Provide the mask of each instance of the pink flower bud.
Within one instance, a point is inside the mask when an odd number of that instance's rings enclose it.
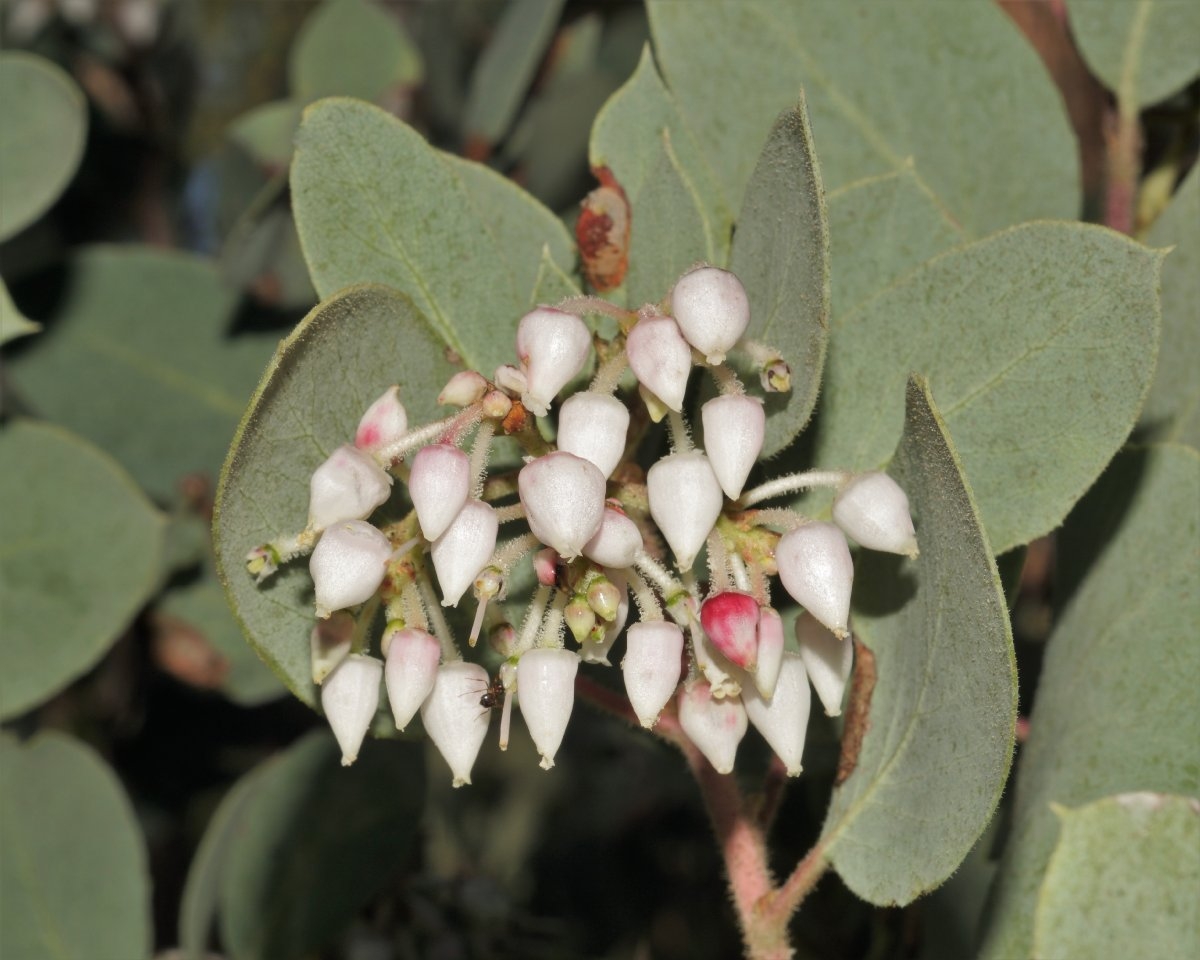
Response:
[[[483,398],[488,388],[488,381],[480,374],[471,370],[466,370],[454,374],[440,393],[437,399],[437,404],[456,406],[461,408],[469,406]]]
[[[849,638],[840,639],[806,613],[797,619],[795,625],[795,634],[800,650],[800,656],[806,669],[808,677],[817,693],[827,715],[832,717],[839,716],[846,685],[851,673],[853,662],[853,643]]]
[[[654,316],[641,319],[627,336],[626,349],[631,369],[640,384],[652,392],[671,410],[681,411],[692,364],[691,349],[673,319],[663,316]]]
[[[810,709],[810,693],[805,669],[800,657],[787,651],[783,658],[777,684],[772,698],[766,700],[753,687],[743,690],[743,702],[749,719],[783,763],[789,776],[798,776],[802,769],[802,757]]]
[[[308,527],[314,532],[345,520],[364,520],[389,498],[393,478],[370,456],[352,445],[339,446],[311,475]]]
[[[355,437],[355,446],[364,451],[373,452],[397,440],[408,431],[408,420],[406,411],[399,398],[399,385],[394,385],[382,394],[365,412],[358,425]]]
[[[547,307],[538,307],[520,319],[516,341],[517,353],[527,380],[527,389],[522,398],[524,405],[537,416],[544,416],[557,393],[584,368],[591,346],[591,334],[581,319],[573,314]]]
[[[468,500],[446,531],[432,544],[430,552],[437,578],[443,594],[442,606],[456,606],[464,593],[474,582],[479,573],[488,562],[495,548],[499,525],[495,512],[491,506],[479,500]]]
[[[626,635],[626,653],[621,664],[627,696],[642,726],[651,729],[674,692],[680,679],[684,637],[682,631],[676,624],[664,621],[639,621],[631,626]]]
[[[491,711],[480,706],[480,698],[489,686],[488,672],[478,664],[455,661],[439,666],[432,690],[420,708],[423,727],[452,770],[454,787],[470,784],[472,767],[488,731]]]
[[[342,766],[349,766],[356,760],[359,750],[376,712],[378,705],[383,666],[380,661],[370,656],[351,654],[342,661],[326,680],[321,689],[322,708],[342,752]]]
[[[630,418],[629,411],[621,401],[607,394],[582,392],[573,395],[562,404],[559,413],[557,444],[559,450],[566,451],[593,463],[607,479],[619,463],[624,450]]]
[[[619,569],[630,566],[643,546],[643,540],[636,523],[623,513],[610,507],[606,507],[603,512],[600,527],[583,548],[583,555],[602,566]]]
[[[727,591],[711,596],[701,607],[701,623],[708,636],[716,647],[730,662],[752,673],[756,670],[759,620],[759,604],[751,595],[739,592]]]
[[[853,577],[853,564],[844,534],[832,523],[814,521],[783,534],[777,545],[775,555],[781,581],[790,595],[833,632],[841,636],[846,636]]]
[[[856,476],[837,492],[833,506],[833,519],[847,534],[864,547],[875,550],[916,557],[918,548],[907,496],[891,477],[881,472],[870,472]]]
[[[403,731],[431,691],[435,680],[441,652],[439,642],[425,630],[388,627],[383,642],[386,647],[384,672],[389,701],[397,729]]]
[[[309,567],[315,590],[316,615],[323,620],[334,611],[354,606],[370,599],[382,582],[393,549],[386,536],[366,521],[353,520],[331,526],[323,534],[311,556]]]
[[[689,569],[721,512],[723,501],[722,490],[707,457],[698,450],[668,455],[653,465],[646,475],[650,513],[669,544],[681,569]]]
[[[604,476],[594,464],[567,452],[557,451],[532,461],[522,468],[518,476],[519,495],[531,530],[541,542],[553,548],[565,559],[570,560],[580,555],[584,546],[598,530],[603,516],[606,484]]]
[[[762,451],[765,433],[765,413],[761,400],[743,395],[723,395],[706,402],[701,409],[705,448],[713,469],[726,495],[735,500],[740,496],[747,477]]]
[[[310,636],[310,650],[313,682],[319,686],[350,652],[355,624],[355,618],[343,610],[333,614],[327,619],[318,620],[313,627]]]
[[[742,336],[749,325],[750,309],[746,291],[739,279],[730,272],[712,266],[693,269],[678,280],[671,293],[671,310],[686,340],[704,355],[711,365],[723,362],[726,354]]]
[[[461,510],[469,497],[472,478],[469,458],[465,452],[450,444],[434,444],[422,448],[413,459],[409,480],[409,491],[424,537],[431,541],[441,536]]]
[[[746,732],[748,724],[746,710],[741,700],[735,697],[715,699],[708,683],[701,681],[683,689],[678,698],[679,721],[683,731],[720,774],[732,773],[737,749]]]
[[[544,586],[555,586],[560,559],[556,551],[548,547],[534,553],[533,566],[538,583]]]
[[[782,619],[777,610],[764,606],[760,611],[758,634],[758,658],[754,676],[755,685],[762,697],[769,700],[772,696],[776,687],[785,646],[785,640]]]
[[[517,688],[521,711],[542,759],[540,765],[544,770],[553,767],[555,756],[563,738],[573,708],[574,698],[574,684],[579,664],[579,656],[570,650],[538,648],[528,651],[519,660],[517,666]]]
[[[617,570],[611,570],[609,574],[610,581],[603,586],[612,588],[617,593],[617,600],[612,612],[612,618],[606,622],[601,618],[587,640],[581,644],[580,656],[584,662],[609,666],[608,653],[623,630],[627,621],[629,609],[629,594],[625,575]],[[594,611],[598,605],[607,612],[609,608],[606,600],[595,601],[598,592],[594,588],[588,592],[589,604]]]

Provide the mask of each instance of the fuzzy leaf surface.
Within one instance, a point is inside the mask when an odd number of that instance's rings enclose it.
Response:
[[[935,387],[993,547],[998,554],[1054,529],[1124,441],[1135,421],[1153,375],[1159,332],[1158,278],[1163,256],[1106,229],[1078,224],[1036,223],[1013,228],[930,259],[852,311],[835,318],[825,376],[823,414],[815,444],[814,463],[852,470],[877,469],[886,463],[902,430],[903,413],[898,400],[907,370],[924,370]]]
[[[1012,827],[990,901],[980,957],[991,960],[1031,954],[1034,910],[1046,869],[1061,830],[1050,804],[1074,807],[1114,794],[1135,791],[1200,795],[1200,747],[1195,736],[1195,719],[1200,713],[1200,693],[1194,679],[1200,672],[1200,648],[1194,640],[1200,618],[1200,456],[1193,448],[1169,444],[1122,452],[1075,510],[1058,538],[1058,551],[1065,557],[1093,558],[1090,573],[1073,595],[1048,643],[1027,741],[1017,771]]]
[[[87,130],[87,110],[84,96],[71,78],[57,66],[44,58],[22,52],[6,51],[0,54],[0,113],[4,126],[4,139],[0,146],[0,240],[7,239],[35,220],[50,207],[71,180],[82,158]]]
[[[953,444],[923,378],[914,375],[908,385],[904,433],[890,470],[911,501],[921,552],[916,562],[864,551],[858,555],[852,627],[874,654],[877,680],[869,708],[869,724],[852,774],[835,790],[823,830],[825,853],[851,890],[875,905],[906,904],[945,881],[966,857],[995,810],[1011,764],[1016,714],[1016,667],[1006,607],[992,553]]]
[[[952,15],[936,0],[891,4],[860,0],[837,3],[781,3],[774,0],[712,0],[698,16],[695,4],[649,0],[648,9],[656,54],[665,79],[714,170],[730,207],[737,209],[754,167],[757,145],[764,143],[774,120],[805,89],[826,187],[832,189],[869,176],[894,171],[912,156],[944,208],[974,237],[1034,217],[1076,217],[1078,195],[1075,145],[1059,96],[1036,54],[997,5],[983,2],[955,5]]]
[[[0,734],[0,919],[0,955],[17,960],[88,960],[101,957],[149,958],[152,946],[149,870],[145,845],[131,805],[113,771],[89,748],[64,735],[48,731],[21,745],[7,734]]]
[[[317,700],[311,677],[309,638],[314,621],[312,583],[304,559],[288,564],[262,586],[256,585],[243,566],[247,551],[280,535],[300,531],[307,521],[310,474],[336,447],[351,440],[363,411],[392,384],[398,383],[411,425],[416,426],[452,412],[435,406],[436,396],[456,369],[444,356],[444,347],[408,296],[381,286],[365,285],[348,289],[317,306],[280,345],[242,419],[221,476],[213,521],[217,570],[236,615],[252,646],[298,698],[312,705]]]
[[[0,719],[15,716],[45,699],[93,666],[159,585],[165,536],[165,521],[132,480],[108,455],[59,427],[17,419],[0,428],[0,560],[0,646],[6,667],[0,674]]]
[[[751,321],[745,336],[775,347],[792,367],[792,389],[786,394],[766,397],[767,423],[762,455],[770,457],[788,445],[807,423],[818,397],[829,329],[830,291],[829,227],[819,165],[814,150],[803,96],[798,106],[783,113],[775,123],[746,189],[731,258],[731,269],[744,284],[750,301]],[[752,371],[746,377],[752,384],[755,379]]]

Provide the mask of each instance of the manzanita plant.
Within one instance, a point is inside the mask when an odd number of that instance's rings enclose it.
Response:
[[[1199,955],[1200,766],[1193,732],[1200,667],[1200,393],[1196,392],[1200,187],[1195,165],[1200,6],[1154,0],[976,4],[701,0],[575,7],[558,0],[473,4],[324,0],[314,6],[12,0],[1,4],[0,109],[9,143],[0,154],[0,344],[3,348],[0,498],[0,955],[150,957],[156,947],[248,960],[337,955],[673,956],[820,957],[1161,957]],[[146,175],[127,205],[106,172],[131,137]],[[125,239],[136,229],[148,243],[72,250],[62,270],[39,272],[73,236]],[[556,920],[553,948],[523,940],[522,914]],[[114,762],[119,778],[88,748],[44,728],[75,729]],[[178,922],[163,920],[164,892],[182,886]],[[209,820],[189,867],[175,856]]]

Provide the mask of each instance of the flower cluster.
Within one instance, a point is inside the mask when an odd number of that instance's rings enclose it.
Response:
[[[364,414],[351,443],[337,448],[311,476],[308,523],[301,533],[257,547],[247,557],[248,570],[261,580],[292,558],[308,553],[318,620],[311,637],[314,682],[347,764],[353,762],[379,705],[381,679],[399,730],[416,715],[452,770],[455,785],[466,784],[489,727],[492,706],[502,706],[500,744],[506,746],[515,698],[546,768],[552,766],[571,714],[580,662],[607,665],[613,645],[624,632],[623,678],[632,712],[649,729],[666,709],[676,710],[680,728],[720,773],[731,772],[739,742],[752,723],[794,776],[800,772],[812,683],[829,715],[838,714],[851,663],[848,623],[853,567],[847,536],[866,548],[915,556],[916,539],[905,493],[885,474],[812,470],[744,489],[764,446],[764,401],[749,394],[725,358],[735,352],[756,366],[765,392],[788,390],[791,372],[778,353],[745,337],[751,315],[746,291],[734,274],[705,264],[683,274],[664,301],[629,312],[597,298],[580,297],[527,313],[517,325],[516,364],[500,367],[489,379],[473,370],[455,374],[437,399],[457,412],[411,430],[396,386],[387,389]],[[464,660],[442,608],[457,606],[470,589],[476,604],[468,645],[485,632],[502,663],[494,679],[482,665]],[[788,508],[755,508],[764,500],[816,486],[835,488],[831,522],[810,519]],[[520,625],[505,621],[501,604],[518,565],[529,559],[536,581]],[[698,409],[704,448],[694,445],[683,409],[695,367],[711,375],[718,393]],[[644,472],[631,457],[651,424],[667,420],[671,449]],[[777,575],[786,593],[808,612],[795,620],[796,653],[786,650],[784,619],[771,601],[772,578]],[[500,436],[515,438],[526,455],[519,469],[489,471],[489,453]],[[376,525],[368,519],[391,498],[394,480],[403,481],[412,510],[398,522]],[[594,336],[582,319],[597,313],[617,321],[612,338]],[[383,611],[379,657],[368,654],[370,626]],[[594,364],[590,384],[558,403],[559,395]],[[529,528],[501,541],[501,527],[522,523]],[[704,550],[706,577],[692,570]],[[638,616],[626,631],[632,599]]]

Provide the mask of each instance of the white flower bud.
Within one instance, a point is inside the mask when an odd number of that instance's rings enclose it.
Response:
[[[833,717],[841,715],[841,704],[853,664],[853,643],[849,638],[840,639],[809,615],[805,614],[797,618],[795,625],[795,634],[800,650],[800,655],[810,680],[824,708],[826,715]]]
[[[668,455],[653,465],[646,475],[650,513],[670,546],[681,569],[688,571],[720,514],[723,504],[722,490],[707,457],[699,450]]]
[[[907,496],[891,477],[881,472],[870,472],[856,476],[837,492],[833,506],[833,519],[847,534],[864,547],[875,550],[916,557],[918,548]]]
[[[513,400],[500,389],[490,390],[482,399],[480,409],[483,416],[490,419],[503,420],[511,412],[513,405]]]
[[[465,452],[450,444],[435,444],[422,448],[413,459],[408,488],[424,537],[432,542],[443,534],[464,506],[470,494],[472,477],[469,457]]]
[[[541,542],[553,548],[567,561],[579,556],[585,545],[598,530],[603,517],[606,484],[604,476],[593,463],[569,453],[557,451],[532,461],[522,468],[518,476],[518,492],[531,530]]]
[[[609,666],[608,653],[623,630],[627,621],[629,609],[629,593],[625,576],[620,570],[611,570],[608,574],[611,584],[619,593],[612,620],[606,622],[600,621],[587,640],[581,644],[580,655],[584,662]]]
[[[749,325],[750,307],[744,286],[733,273],[710,266],[692,269],[677,281],[671,293],[671,310],[686,340],[704,355],[711,365],[723,362],[726,354],[742,336]]]
[[[323,620],[333,612],[360,604],[372,596],[382,583],[392,548],[388,538],[375,527],[362,520],[353,520],[331,526],[323,534],[310,558],[309,567],[315,590],[316,615]]]
[[[509,393],[519,396],[525,392],[528,385],[525,373],[516,367],[509,365],[502,365],[496,369],[493,379],[497,386]]]
[[[437,399],[437,404],[456,406],[461,408],[469,406],[483,398],[488,388],[488,382],[482,375],[472,370],[465,370],[454,374],[442,390]]]
[[[788,532],[782,536],[776,547],[775,557],[782,583],[790,595],[821,622],[839,636],[846,636],[853,577],[853,563],[844,534],[832,523],[813,521]]]
[[[626,653],[621,664],[627,696],[642,726],[651,729],[678,686],[681,670],[681,658],[684,646],[684,637],[679,625],[664,621],[639,621],[631,626],[626,635]]]
[[[527,380],[527,389],[522,398],[523,405],[537,416],[544,416],[557,393],[584,368],[591,345],[591,334],[581,319],[573,314],[547,307],[538,307],[520,319],[516,341],[517,353]]]
[[[636,523],[623,513],[610,507],[605,507],[599,529],[585,545],[582,551],[585,557],[603,566],[618,569],[630,566],[643,546],[643,540]]]
[[[760,611],[758,631],[758,658],[754,676],[755,685],[762,697],[769,700],[773,695],[778,678],[785,645],[784,629],[781,616],[774,608],[764,607]]]
[[[308,527],[315,532],[345,520],[364,520],[389,498],[393,478],[368,454],[349,444],[338,447],[311,475]]]
[[[310,650],[313,682],[319,686],[325,679],[346,657],[350,652],[355,624],[355,618],[345,611],[340,611],[325,619],[319,620],[314,624],[310,636]]]
[[[448,764],[453,774],[453,787],[471,784],[471,770],[488,731],[491,711],[482,707],[479,701],[490,683],[487,671],[478,664],[456,661],[439,666],[432,690],[420,708],[423,726],[432,741]]]
[[[732,773],[738,745],[746,732],[748,724],[746,710],[741,700],[735,697],[715,699],[708,683],[701,681],[683,689],[678,698],[679,721],[683,731],[720,774]]]
[[[626,349],[630,366],[639,383],[655,394],[668,408],[677,412],[681,410],[692,365],[691,349],[673,319],[663,316],[654,316],[641,319],[627,336]]]
[[[538,648],[528,651],[519,660],[517,666],[517,689],[521,712],[542,759],[539,765],[544,769],[550,769],[562,740],[573,708],[575,679],[579,664],[579,656],[570,650]]]
[[[762,400],[744,395],[723,395],[710,400],[701,407],[705,449],[722,489],[729,498],[735,500],[740,496],[747,478],[762,450],[765,434],[765,413]]]
[[[798,776],[802,769],[802,756],[810,710],[810,693],[804,665],[800,657],[787,651],[783,656],[777,684],[772,698],[766,701],[756,689],[748,687],[743,690],[743,702],[749,719],[783,763],[789,776]]]
[[[442,606],[455,606],[489,560],[495,548],[499,525],[494,509],[480,500],[468,500],[444,533],[432,543],[430,552],[437,578],[443,594]]]
[[[425,630],[409,628],[394,629],[389,627],[384,636],[385,656],[385,681],[393,717],[398,730],[404,730],[432,689],[436,675],[441,653],[439,642]]]
[[[321,705],[342,753],[342,766],[349,766],[356,760],[362,743],[378,707],[383,665],[377,658],[352,653],[342,661],[326,680],[321,689]]]
[[[382,394],[366,411],[359,422],[355,436],[355,446],[367,452],[372,453],[402,437],[408,431],[408,420],[405,408],[399,398],[399,385],[394,385]]]
[[[618,464],[624,451],[630,418],[629,411],[621,401],[611,395],[588,392],[582,392],[573,395],[562,404],[559,413],[557,443],[558,449],[575,455],[593,463],[607,479]]]

